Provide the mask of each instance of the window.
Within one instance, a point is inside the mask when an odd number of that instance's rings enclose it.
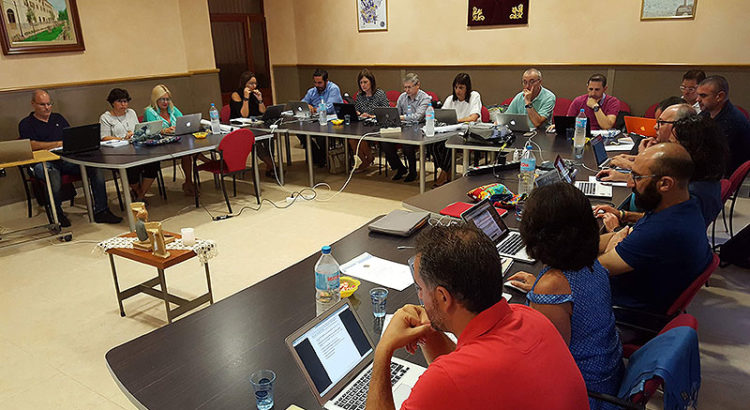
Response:
[[[10,24],[14,24],[16,22],[15,18],[15,14],[12,9],[8,9],[7,12],[8,21]]]

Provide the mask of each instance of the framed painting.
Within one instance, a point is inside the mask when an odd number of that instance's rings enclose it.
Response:
[[[0,44],[5,55],[59,52],[81,51],[85,49],[75,0],[0,0],[2,4],[2,17],[0,21]]]
[[[357,9],[358,29],[360,32],[365,31],[387,31],[387,0],[357,0]]]
[[[641,16],[641,20],[672,19],[693,19],[695,16],[695,9],[697,0],[642,0]]]

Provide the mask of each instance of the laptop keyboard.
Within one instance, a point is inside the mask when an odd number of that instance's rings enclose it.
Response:
[[[346,392],[334,402],[335,405],[346,409],[364,409],[365,407],[367,395],[371,378],[372,368],[362,375],[354,384],[350,385]],[[391,364],[391,384],[393,385],[400,380],[409,369],[410,368],[393,362]]]
[[[498,251],[505,254],[514,255],[524,247],[520,234],[516,232],[512,232],[498,247]]]
[[[595,194],[596,190],[596,184],[592,182],[579,182],[577,185],[580,190],[585,194],[587,195],[591,195]]]

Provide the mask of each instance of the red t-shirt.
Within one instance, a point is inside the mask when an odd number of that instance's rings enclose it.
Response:
[[[476,316],[459,336],[456,350],[449,354],[438,357],[419,378],[409,397],[402,405],[402,409],[480,409],[484,408],[501,409],[566,409],[577,410],[589,408],[586,388],[581,374],[564,341],[557,330],[545,316],[529,307],[518,304],[509,305],[504,299]]]
[[[585,94],[574,99],[571,104],[568,111],[567,116],[577,116],[582,108],[589,121],[592,130],[597,130],[601,129],[597,120],[594,112],[586,103],[589,95]],[[620,103],[618,99],[612,96],[605,94],[604,98],[599,103],[601,111],[606,115],[618,115],[620,108]]]

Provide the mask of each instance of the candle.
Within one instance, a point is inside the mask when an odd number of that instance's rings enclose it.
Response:
[[[195,236],[194,229],[192,228],[182,228],[181,231],[182,239],[182,243],[186,246],[191,246],[195,245]]]

